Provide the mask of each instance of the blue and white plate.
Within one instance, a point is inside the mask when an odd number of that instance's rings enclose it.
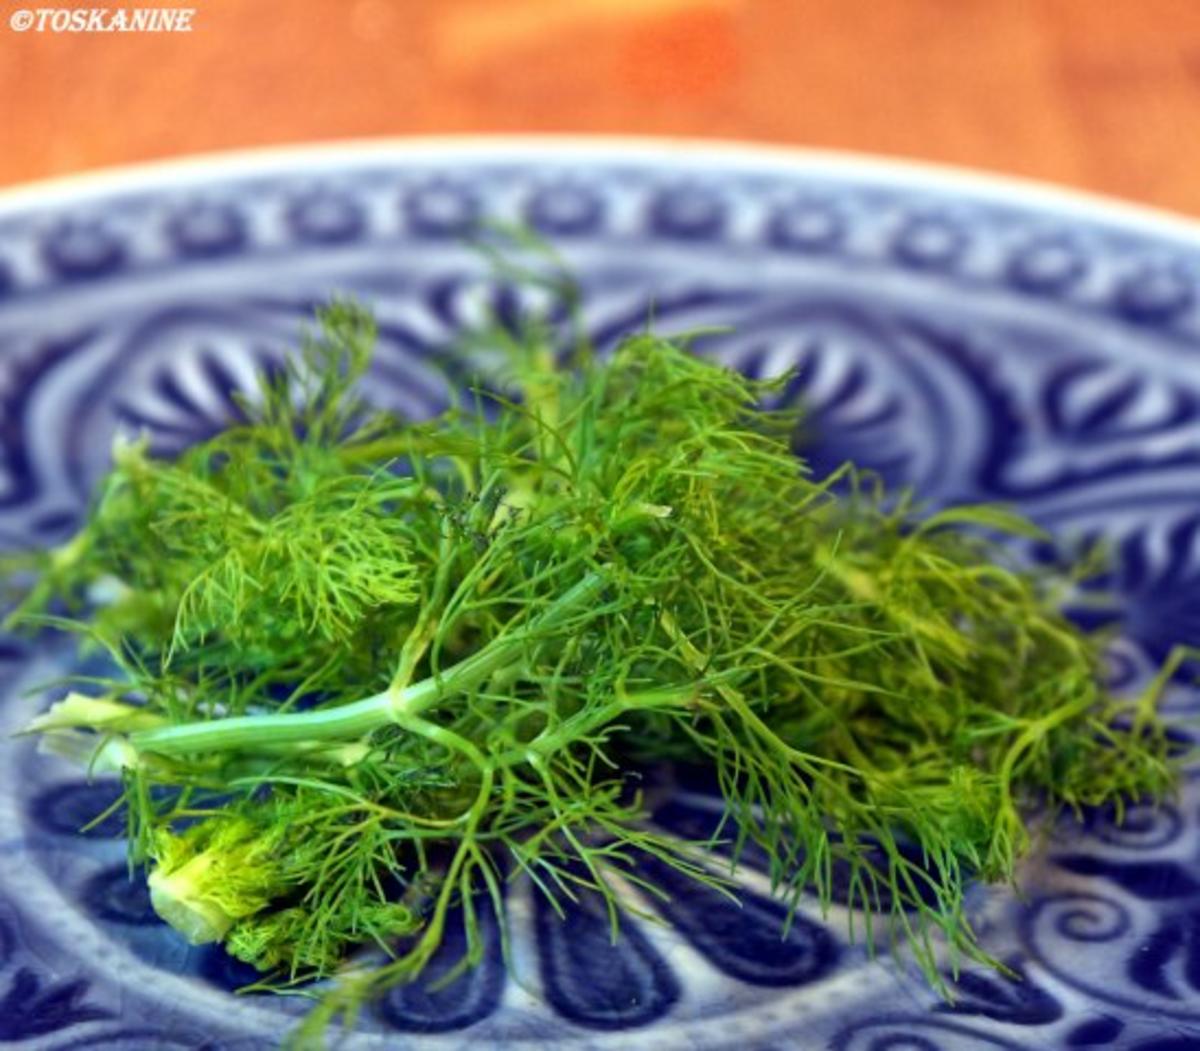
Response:
[[[344,291],[373,305],[384,334],[369,391],[380,403],[428,413],[445,395],[433,359],[491,308],[515,308],[462,238],[481,218],[528,222],[564,254],[584,288],[586,323],[601,345],[643,325],[651,309],[660,331],[729,326],[704,349],[751,373],[798,366],[822,467],[853,457],[936,502],[993,499],[1015,504],[1064,539],[1106,538],[1115,554],[1113,680],[1134,687],[1176,642],[1200,642],[1200,228],[1173,218],[1023,184],[841,157],[732,147],[494,140],[326,148],[208,159],[37,187],[0,197],[0,545],[56,542],[76,526],[117,431],[146,430],[165,451],[215,432],[258,366],[289,348],[317,305]],[[689,886],[659,910],[664,923],[630,922],[616,947],[586,900],[562,924],[518,885],[510,893],[516,974],[501,967],[495,921],[484,964],[445,988],[402,988],[369,1013],[345,1047],[747,1051],[1109,1048],[1154,1051],[1200,1048],[1200,788],[1191,780],[1178,800],[1156,812],[1135,806],[1122,826],[1102,812],[1052,840],[1023,871],[1024,897],[981,886],[970,905],[985,942],[1022,980],[969,971],[950,1006],[895,962],[870,960],[846,939],[846,911],[806,907],[784,940],[761,872],[744,865],[742,908]],[[78,834],[113,790],[42,757],[25,740],[0,745],[0,1044],[27,1047],[248,1050],[275,1046],[303,1006],[290,998],[233,995],[249,975],[219,950],[189,948],[154,918],[142,884],[127,877],[119,819]],[[18,728],[47,695],[20,696],[33,684],[70,669],[71,652],[0,639],[0,733]],[[711,828],[717,806],[699,785],[667,800],[654,820],[685,835]],[[1200,694],[1178,683],[1165,704],[1182,725],[1200,709]]]

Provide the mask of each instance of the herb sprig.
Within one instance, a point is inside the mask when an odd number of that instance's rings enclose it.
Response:
[[[192,941],[221,941],[276,989],[338,974],[306,1025],[309,1036],[391,985],[417,976],[440,946],[452,909],[464,912],[467,967],[483,953],[476,901],[481,892],[503,916],[505,882],[522,874],[556,904],[592,892],[605,900],[615,937],[624,905],[618,876],[654,895],[637,862],[645,855],[728,892],[724,871],[696,845],[648,826],[635,771],[663,758],[703,764],[716,772],[734,861],[753,843],[767,855],[772,884],[791,909],[832,902],[835,868],[870,940],[904,938],[930,979],[940,981],[937,942],[985,960],[963,908],[971,879],[1010,880],[1031,839],[1024,818],[1032,804],[1069,810],[1169,792],[1176,772],[1152,696],[1118,702],[1099,687],[1101,640],[1083,635],[1055,610],[1053,578],[1015,567],[986,533],[1033,534],[1030,523],[994,507],[960,507],[921,519],[851,466],[817,480],[792,451],[796,413],[772,406],[784,381],[752,381],[651,332],[630,337],[606,360],[581,349],[567,368],[556,363],[554,333],[538,322],[484,340],[506,363],[474,396],[429,422],[369,410],[357,393],[370,361],[375,326],[363,310],[341,302],[320,313],[321,333],[242,405],[245,420],[170,461],[152,456],[143,442],[121,443],[83,531],[60,549],[8,560],[40,576],[12,620],[74,629],[113,655],[121,677],[58,703],[31,725],[55,748],[122,775],[132,861],[147,864],[157,911]],[[375,943],[391,958],[373,971],[343,967],[356,946]]]

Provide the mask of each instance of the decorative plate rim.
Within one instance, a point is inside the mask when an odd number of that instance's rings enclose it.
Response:
[[[1061,219],[1127,227],[1200,246],[1200,219],[1151,205],[1039,179],[945,163],[855,151],[720,138],[618,135],[481,133],[334,139],[209,151],[95,169],[0,187],[0,219],[10,218],[24,211],[125,195],[146,189],[186,188],[215,177],[234,179],[302,171],[315,174],[380,163],[404,167],[448,160],[527,163],[571,160],[611,164],[620,161],[673,168],[684,174],[714,169],[757,175],[819,175],[861,185],[884,185],[925,194],[968,196],[980,202],[1053,213]]]

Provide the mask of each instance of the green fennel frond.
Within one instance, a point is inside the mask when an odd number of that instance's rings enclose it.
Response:
[[[1099,686],[1103,639],[1082,634],[1054,607],[1052,577],[1016,566],[995,535],[1036,536],[1033,526],[1006,509],[961,506],[922,519],[851,466],[816,479],[792,449],[798,416],[773,405],[784,381],[754,381],[650,332],[630,337],[608,358],[583,349],[560,368],[554,328],[538,322],[487,337],[500,362],[478,389],[435,420],[418,422],[368,410],[355,393],[369,363],[375,328],[366,313],[343,302],[321,314],[322,331],[243,403],[246,420],[168,463],[138,444],[120,444],[86,526],[68,545],[33,560],[44,572],[17,615],[36,618],[63,601],[128,677],[93,707],[77,700],[32,727],[61,734],[93,729],[123,772],[133,858],[149,864],[152,899],[160,914],[193,940],[219,940],[277,987],[335,974],[362,944],[388,952],[377,969],[344,973],[307,1023],[307,1035],[395,983],[416,978],[439,948],[454,909],[464,914],[467,966],[480,957],[479,895],[503,915],[505,882],[523,877],[559,905],[586,891],[601,895],[617,933],[629,883],[655,896],[637,863],[647,857],[728,892],[727,871],[709,855],[649,824],[637,773],[665,760],[704,765],[720,784],[733,863],[753,844],[769,859],[771,883],[791,908],[830,904],[839,881],[871,938],[906,943],[933,982],[941,982],[941,947],[986,960],[963,909],[972,879],[1009,880],[1031,841],[1025,818],[1033,804],[1070,810],[1170,792],[1178,767],[1152,702],[1113,700]],[[88,605],[102,581],[110,600]]]

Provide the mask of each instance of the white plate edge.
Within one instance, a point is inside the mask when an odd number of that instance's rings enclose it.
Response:
[[[338,169],[376,165],[421,166],[438,159],[468,163],[556,162],[657,164],[677,168],[681,175],[713,168],[752,175],[810,175],[909,190],[918,193],[947,193],[986,203],[1052,213],[1057,218],[1123,226],[1200,246],[1200,220],[1148,205],[1024,177],[917,160],[828,149],[720,139],[620,136],[471,134],[333,140],[204,153],[93,170],[0,189],[0,220],[33,209],[82,205],[106,196],[191,188],[219,177],[224,180],[288,174],[320,174]]]

